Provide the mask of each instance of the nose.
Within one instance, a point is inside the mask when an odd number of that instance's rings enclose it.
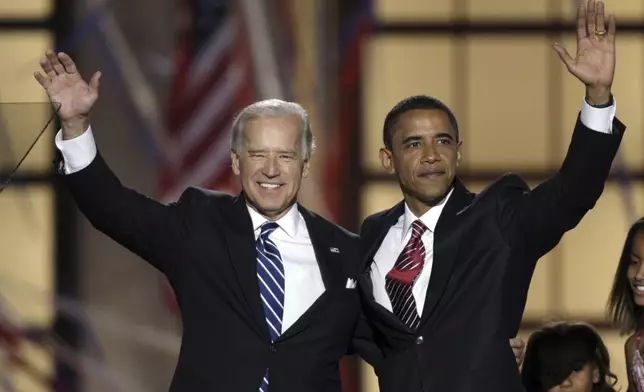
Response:
[[[429,143],[425,144],[425,146],[423,150],[423,155],[422,157],[424,162],[430,163],[430,164],[440,160],[440,154],[439,154],[437,146],[432,142],[433,143]]]
[[[636,273],[636,279],[639,280],[644,280],[644,262],[640,262]]]
[[[278,176],[279,176],[280,172],[279,171],[279,166],[277,160],[277,158],[273,156],[270,156],[265,162],[262,169],[262,173],[267,177],[270,178],[274,178]]]

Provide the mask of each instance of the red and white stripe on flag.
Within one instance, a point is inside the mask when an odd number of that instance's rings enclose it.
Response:
[[[174,77],[168,110],[168,144],[166,148],[166,162],[161,172],[159,190],[161,199],[166,202],[175,201],[188,186],[195,186],[235,193],[239,191],[238,183],[230,168],[230,153],[231,125],[235,115],[254,100],[254,90],[250,47],[242,13],[234,1],[218,0],[181,0],[185,23],[179,27]]]

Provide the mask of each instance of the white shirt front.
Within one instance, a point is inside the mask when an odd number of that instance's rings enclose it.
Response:
[[[283,217],[275,222],[280,226],[269,236],[280,252],[284,268],[285,280],[285,287],[284,308],[282,324],[282,333],[298,320],[306,311],[325,291],[324,285],[305,221],[295,204]],[[269,220],[249,206],[248,208],[252,221],[256,240],[261,232],[261,226]]]
[[[280,252],[284,266],[285,280],[285,300],[282,325],[282,333],[298,320],[306,311],[324,292],[325,288],[305,221],[295,203],[286,215],[276,221],[280,227],[270,235]],[[61,131],[56,134],[55,143],[63,157],[66,174],[72,174],[85,168],[93,161],[97,153],[96,144],[90,127],[85,133],[73,139],[63,141]],[[256,240],[261,231],[261,225],[268,220],[250,207],[248,209],[251,217]]]
[[[390,229],[374,257],[374,262],[371,269],[371,276],[374,288],[374,300],[390,311],[392,311],[392,305],[389,297],[385,289],[385,277],[392,269],[397,259],[411,237],[411,227],[413,222],[419,218],[427,228],[421,239],[425,248],[425,259],[423,267],[412,288],[412,293],[417,306],[418,313],[421,317],[433,265],[433,244],[435,228],[442,211],[453,191],[452,189],[443,200],[420,217],[416,217],[408,207],[406,203],[404,213]]]
[[[411,237],[410,229],[411,225],[417,218],[409,209],[405,202],[405,212],[389,230],[374,257],[370,275],[373,283],[373,292],[375,301],[392,312],[392,305],[385,288],[385,278],[387,274],[393,267],[398,257]],[[428,228],[421,238],[425,248],[425,263],[412,288],[412,293],[416,302],[418,312],[421,317],[433,266],[434,233],[436,225],[444,207],[452,192],[451,190],[443,201],[429,210],[419,218]],[[595,108],[588,105],[584,98],[580,115],[581,122],[587,127],[597,132],[612,133],[612,125],[616,110],[615,100],[611,106],[604,108]]]

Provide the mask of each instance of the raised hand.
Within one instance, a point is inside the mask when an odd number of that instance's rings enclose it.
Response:
[[[611,14],[608,19],[608,27],[606,31],[605,6],[603,1],[590,0],[585,4],[581,4],[578,10],[577,25],[577,51],[574,59],[561,44],[556,43],[554,47],[569,71],[587,86],[587,99],[590,104],[604,104],[610,100],[610,89],[613,81],[615,69],[615,36],[616,30],[615,17]]]
[[[84,81],[79,73],[73,60],[65,53],[58,53],[48,50],[40,63],[45,75],[37,71],[33,75],[46,91],[51,102],[60,105],[58,112],[63,130],[63,136],[67,139],[78,136],[84,132],[89,124],[88,116],[98,96],[100,72],[96,72],[90,80],[89,84]]]

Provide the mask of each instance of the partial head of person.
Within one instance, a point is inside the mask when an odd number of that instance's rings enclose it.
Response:
[[[283,216],[296,201],[303,178],[307,176],[310,158],[314,150],[314,140],[306,111],[299,104],[275,99],[268,99],[251,104],[242,110],[233,122],[231,148],[232,167],[234,174],[240,177],[243,192],[249,205],[270,220],[276,220]]]
[[[532,333],[528,341],[521,373],[523,384],[527,392],[614,392],[614,386],[618,379],[610,370],[610,360],[607,348],[598,333],[588,324],[563,322],[550,324]]]
[[[627,234],[615,275],[613,285],[608,303],[608,308],[612,321],[621,328],[622,333],[631,333],[644,327],[644,218],[641,218],[632,225]]]
[[[451,189],[461,157],[458,124],[453,112],[443,103],[435,98],[427,96],[413,96],[400,101],[386,116],[383,129],[383,140],[384,146],[380,151],[381,162],[386,171],[397,176],[402,192],[409,207],[416,214],[422,214],[441,201]]]

